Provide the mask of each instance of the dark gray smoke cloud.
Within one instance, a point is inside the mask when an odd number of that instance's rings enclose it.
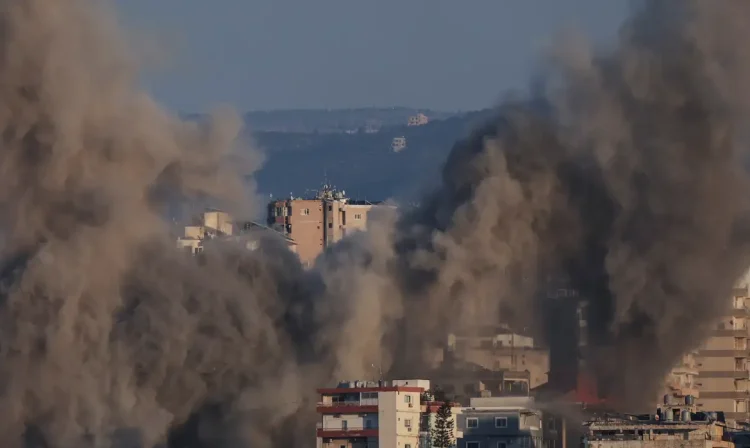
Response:
[[[495,119],[457,145],[446,163],[442,186],[418,208],[397,216],[385,213],[380,223],[330,249],[309,272],[278,242],[270,239],[254,252],[217,241],[198,259],[178,254],[163,218],[165,205],[176,200],[219,202],[228,208],[246,202],[246,186],[234,157],[240,121],[233,114],[218,115],[212,124],[185,124],[168,115],[135,87],[131,59],[108,12],[96,0],[0,0],[0,232],[3,236],[0,301],[0,439],[4,446],[63,447],[144,445],[252,447],[313,445],[314,388],[338,379],[374,378],[380,368],[394,375],[421,375],[447,332],[503,321],[540,328],[542,303],[536,299],[543,274],[565,275],[582,291],[593,311],[590,362],[600,382],[619,386],[613,391],[623,407],[649,402],[664,372],[683,352],[699,343],[712,319],[722,314],[733,282],[750,264],[747,221],[746,124],[750,56],[746,45],[750,7],[744,0],[645,2],[624,27],[616,49],[598,54],[576,40],[553,55],[547,75],[526,101],[500,106]]]
[[[615,50],[598,53],[572,38],[554,52],[549,68],[527,101],[500,106],[496,119],[456,146],[445,165],[442,187],[423,207],[400,220],[394,233],[396,252],[392,279],[402,293],[403,316],[410,316],[397,365],[420,363],[430,338],[453,326],[468,329],[499,316],[510,323],[534,324],[545,305],[530,299],[548,274],[567,276],[590,304],[589,363],[603,389],[623,408],[643,406],[653,400],[662,377],[683,352],[698,345],[715,319],[727,310],[732,285],[749,266],[747,144],[749,52],[741,43],[747,34],[750,4],[740,1],[644,1],[623,27]]]

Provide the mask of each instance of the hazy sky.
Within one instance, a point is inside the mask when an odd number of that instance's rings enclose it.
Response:
[[[161,45],[169,44],[169,68],[145,75],[145,83],[156,98],[171,108],[185,112],[202,112],[219,103],[229,103],[242,110],[399,105],[449,110],[481,108],[492,104],[503,91],[525,86],[539,52],[561,28],[575,26],[597,42],[612,40],[627,11],[627,1],[579,0],[116,0],[124,23],[142,34],[159,36]]]

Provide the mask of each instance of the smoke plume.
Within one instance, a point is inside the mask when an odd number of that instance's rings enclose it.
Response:
[[[217,201],[229,208],[247,202],[247,171],[237,172],[238,117],[221,113],[209,124],[180,123],[136,88],[132,59],[109,12],[96,0],[0,0],[0,262],[0,441],[7,447],[153,446],[218,447],[311,445],[314,388],[338,379],[375,377],[374,368],[395,375],[421,375],[448,331],[505,321],[542,330],[540,286],[548,275],[568,277],[591,309],[589,362],[597,376],[623,406],[648,404],[670,364],[701,341],[713,320],[725,312],[732,284],[749,265],[746,139],[750,51],[746,45],[750,5],[743,0],[643,2],[624,26],[614,50],[598,52],[573,39],[553,54],[547,71],[526,100],[499,105],[495,119],[456,145],[445,165],[441,186],[416,209],[384,217],[366,233],[356,234],[328,250],[309,271],[273,237],[253,252],[219,240],[194,259],[177,251],[163,218],[165,206],[174,201]]]

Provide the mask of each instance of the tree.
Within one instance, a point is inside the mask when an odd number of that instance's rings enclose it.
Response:
[[[452,413],[451,408],[448,402],[444,402],[437,411],[434,428],[432,432],[432,446],[438,448],[449,448],[455,445],[454,435],[453,431],[454,427],[454,421],[452,417]]]

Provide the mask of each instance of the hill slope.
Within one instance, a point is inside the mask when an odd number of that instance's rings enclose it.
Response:
[[[379,133],[333,134],[320,134],[277,132],[254,132],[254,139],[267,155],[267,162],[256,176],[260,192],[278,197],[307,195],[322,184],[326,178],[337,187],[345,190],[349,196],[363,199],[378,200],[394,197],[408,197],[424,186],[436,181],[441,167],[455,141],[465,136],[475,126],[489,115],[490,111],[480,111],[431,122],[426,125],[417,127],[397,126],[383,127]],[[407,140],[407,148],[397,154],[391,150],[392,138],[403,135]]]

